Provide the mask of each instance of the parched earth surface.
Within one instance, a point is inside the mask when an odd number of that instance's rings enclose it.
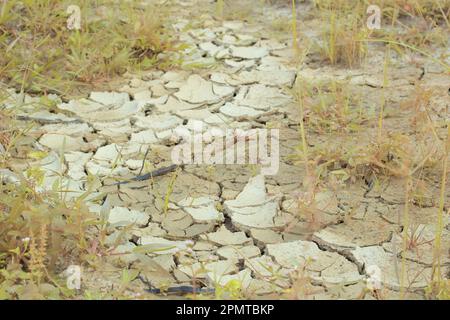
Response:
[[[362,111],[374,118],[382,93],[387,96],[384,127],[390,133],[414,133],[411,122],[414,110],[402,108],[402,104],[414,95],[417,83],[436,92],[429,104],[434,122],[442,123],[449,115],[449,78],[441,66],[418,57],[392,55],[389,87],[383,89],[384,48],[376,45],[370,47],[368,59],[360,68],[330,67],[313,54],[307,55],[301,64],[295,57],[290,32],[277,32],[268,21],[291,19],[291,8],[267,5],[244,19],[220,21],[214,18],[215,3],[191,0],[173,3],[173,25],[182,41],[191,46],[182,53],[184,69],[163,72],[157,71],[126,75],[112,90],[91,92],[84,98],[62,101],[58,96],[49,96],[57,102],[57,111],[37,111],[31,106],[39,102],[40,96],[21,96],[11,90],[6,106],[15,107],[22,101],[20,120],[37,123],[32,132],[36,138],[35,149],[49,151],[49,156],[34,165],[40,165],[45,171],[43,189],[51,189],[59,178],[66,189],[65,196],[69,202],[90,189],[91,193],[86,201],[91,211],[106,215],[109,221],[107,244],[114,248],[114,255],[105,257],[104,268],[83,271],[83,289],[106,291],[119,284],[123,268],[138,270],[140,275],[133,281],[131,294],[137,297],[165,297],[169,288],[179,295],[190,291],[192,287],[202,289],[202,294],[213,294],[215,288],[239,283],[245,298],[274,297],[320,299],[397,298],[402,284],[407,287],[407,298],[422,298],[431,277],[432,255],[439,195],[440,174],[426,173],[424,202],[410,204],[410,219],[420,237],[417,246],[405,253],[402,263],[402,215],[405,204],[405,182],[401,178],[380,177],[377,186],[371,188],[363,178],[351,179],[339,184],[334,179],[324,179],[311,190],[305,166],[298,163],[299,129],[299,110],[291,92],[298,78],[310,83],[335,79],[349,82],[362,96]],[[242,129],[268,128],[279,130],[280,161],[278,174],[262,176],[258,165],[186,165],[177,171],[145,181],[118,185],[113,184],[153,170],[171,165],[171,151],[179,142],[173,131],[184,127],[192,132],[199,120],[205,131],[213,128]],[[308,146],[322,145],[329,150],[338,150],[352,144],[364,146],[376,135],[376,121],[368,120],[363,129],[352,133],[322,134],[308,130]],[[320,21],[307,16],[307,4],[300,6],[299,17],[303,22],[305,39],[317,40]],[[446,214],[442,248],[443,277],[448,277],[449,218]],[[437,127],[437,134],[444,138],[445,128]],[[378,286],[377,294],[370,290],[370,283]],[[450,200],[450,187],[445,194],[446,205]],[[406,270],[403,282],[400,277],[404,266]],[[338,176],[343,168],[336,167],[334,171]]]

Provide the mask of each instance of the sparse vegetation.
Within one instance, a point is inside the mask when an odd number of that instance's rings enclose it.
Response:
[[[56,192],[47,192],[43,193],[38,191],[41,172],[38,167],[31,167],[28,171],[30,175],[29,180],[19,176],[7,180],[12,182],[0,184],[0,299],[51,299],[72,298],[77,293],[66,288],[65,278],[60,275],[70,264],[88,265],[95,261],[95,253],[90,250],[89,234],[93,236],[89,227],[97,223],[98,218],[90,213],[84,204],[82,199],[74,203],[65,203]],[[27,137],[26,133],[6,114],[1,112],[3,128],[0,135],[7,137],[3,141],[7,153],[2,154],[2,168],[10,167],[11,162],[17,155],[17,148]],[[30,150],[26,151],[31,158],[44,156]],[[15,174],[10,170],[11,176]]]
[[[0,41],[2,54],[0,58],[0,79],[12,87],[25,92],[50,92],[65,94],[76,86],[84,86],[106,81],[129,70],[135,70],[141,68],[166,67],[170,60],[163,61],[159,54],[176,49],[174,34],[170,32],[164,24],[164,7],[142,6],[136,1],[58,1],[39,0],[35,1],[25,1],[13,0],[0,2]],[[65,12],[69,5],[77,5],[81,10],[81,30],[68,30],[67,23],[70,14]]]
[[[383,180],[400,179],[404,185],[404,206],[401,223],[403,228],[403,252],[411,251],[424,243],[420,242],[420,232],[411,231],[411,206],[423,207],[428,202],[426,194],[427,175],[442,175],[440,198],[433,197],[440,205],[436,216],[435,251],[433,266],[433,277],[430,281],[429,297],[442,298],[446,296],[446,281],[442,280],[441,257],[443,253],[440,246],[442,239],[444,203],[448,156],[447,139],[448,122],[441,121],[438,115],[431,116],[429,106],[432,93],[422,88],[418,81],[412,98],[401,102],[402,107],[408,114],[403,127],[398,128],[390,127],[387,113],[394,114],[389,105],[389,98],[394,94],[389,89],[393,71],[391,58],[394,51],[402,57],[408,50],[410,54],[418,54],[440,65],[448,72],[449,65],[445,62],[445,57],[439,61],[429,53],[430,46],[445,47],[446,41],[439,36],[442,27],[448,32],[449,3],[436,1],[407,2],[384,1],[376,3],[383,9],[383,19],[390,18],[394,28],[387,28],[371,33],[364,30],[366,4],[362,1],[315,1],[316,8],[325,21],[330,21],[323,30],[318,49],[329,63],[341,67],[359,68],[366,69],[365,58],[369,47],[378,50],[371,45],[372,41],[386,44],[379,96],[378,110],[369,109],[370,105],[362,97],[367,97],[368,88],[340,83],[336,80],[318,84],[298,78],[293,90],[299,110],[299,125],[300,141],[295,159],[298,163],[306,164],[306,170],[320,177],[320,185],[334,185],[337,177],[341,187],[363,179],[367,185],[368,190],[376,189]],[[401,298],[405,298],[409,288],[407,284],[409,260],[402,254],[401,267]],[[417,25],[427,25],[427,32],[417,32]],[[314,192],[305,181],[304,186],[308,193]],[[409,19],[422,22],[413,24]],[[408,132],[407,127],[417,128]],[[305,212],[305,208],[300,208],[299,212]]]

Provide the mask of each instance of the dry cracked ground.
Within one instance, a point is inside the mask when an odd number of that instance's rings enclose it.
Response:
[[[214,2],[193,0],[177,2],[171,10],[180,40],[192,46],[183,52],[184,70],[156,71],[126,75],[112,90],[91,92],[85,98],[63,101],[57,96],[49,96],[57,102],[57,112],[35,111],[32,106],[40,96],[21,96],[10,89],[10,98],[4,105],[11,108],[22,102],[21,122],[40,124],[32,129],[36,150],[49,151],[48,156],[38,163],[45,172],[43,189],[53,189],[56,180],[66,189],[65,200],[73,199],[90,190],[86,203],[93,212],[106,215],[109,222],[107,244],[115,248],[114,254],[104,258],[104,267],[95,270],[83,269],[82,287],[89,290],[107,291],[120,282],[123,268],[136,269],[139,273],[128,293],[136,297],[166,297],[168,290],[180,296],[198,287],[196,294],[211,295],[220,288],[227,294],[232,294],[235,285],[246,298],[269,297],[366,299],[399,297],[402,284],[406,289],[407,298],[422,298],[431,276],[433,244],[440,185],[440,174],[426,173],[421,201],[410,204],[410,221],[419,236],[415,247],[401,257],[405,186],[404,179],[391,176],[380,176],[374,186],[362,177],[344,180],[342,166],[334,162],[329,175],[312,188],[306,166],[299,164],[298,149],[300,143],[298,103],[293,99],[292,90],[299,79],[311,83],[334,79],[346,81],[362,96],[360,109],[367,116],[361,123],[365,130],[327,134],[307,129],[308,147],[320,146],[331,154],[352,145],[364,147],[353,152],[364,153],[376,131],[377,108],[382,94],[386,95],[384,130],[393,134],[413,134],[413,110],[401,107],[403,102],[413,97],[417,89],[416,82],[436,93],[429,103],[433,120],[441,123],[449,117],[449,78],[442,66],[420,57],[400,56],[392,52],[389,86],[383,90],[383,64],[386,49],[376,45],[371,46],[367,60],[361,67],[351,69],[324,64],[312,53],[300,63],[296,60],[290,33],[277,32],[267,21],[291,19],[291,8],[273,5],[265,7],[251,19],[221,20],[213,19]],[[180,170],[145,181],[114,185],[144,172],[171,165],[171,149],[179,143],[174,137],[174,129],[182,127],[193,130],[197,121],[202,121],[204,130],[215,128],[241,129],[264,128],[279,129],[280,165],[278,174],[263,176],[256,165],[186,165]],[[445,215],[443,237],[442,274],[448,279],[450,232],[448,215]],[[305,38],[317,40],[319,19],[305,18],[302,31]],[[379,285],[377,293],[367,289],[371,279]],[[445,127],[437,127],[437,134],[444,138]],[[450,188],[446,188],[445,203],[450,203]],[[299,13],[299,20],[306,16],[307,6]],[[4,170],[2,176],[14,179],[13,175]],[[31,164],[17,163],[24,168]]]

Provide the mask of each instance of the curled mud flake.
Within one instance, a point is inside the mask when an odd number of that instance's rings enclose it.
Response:
[[[231,217],[233,223],[237,226],[244,228],[270,228],[275,227],[274,218],[277,214],[279,205],[277,199],[268,195],[266,191],[264,175],[258,175],[258,176],[251,178],[241,193],[237,196],[235,200],[229,200],[224,202],[224,206],[226,211]]]

